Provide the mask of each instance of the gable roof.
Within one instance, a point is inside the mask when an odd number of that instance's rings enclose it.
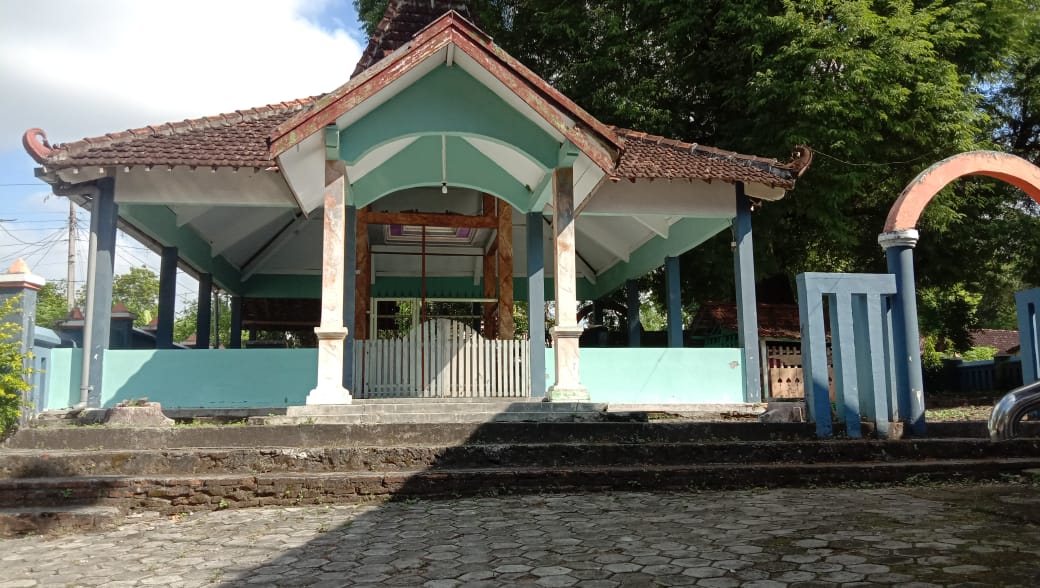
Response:
[[[1020,344],[1020,338],[1019,331],[1015,330],[981,329],[970,332],[972,345],[978,347],[980,346],[994,348],[1000,353],[1007,353],[1016,349]]]
[[[609,160],[594,159],[612,180],[677,179],[755,183],[790,190],[812,160],[810,149],[799,146],[790,162],[782,162],[604,125],[498,47],[479,29],[453,10],[413,33],[420,23],[443,9],[464,9],[467,2],[440,0],[423,0],[392,0],[358,67],[360,75],[328,94],[206,117],[147,126],[51,146],[42,129],[30,129],[23,135],[23,147],[46,172],[84,167],[140,166],[239,167],[277,169],[276,156],[288,146],[321,129],[408,67],[424,54],[452,43],[470,54],[527,102],[564,113],[571,121],[557,119],[552,123],[580,147],[593,142],[613,154]]]

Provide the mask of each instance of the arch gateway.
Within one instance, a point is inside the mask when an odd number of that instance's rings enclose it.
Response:
[[[811,162],[811,151],[800,147],[789,162],[734,153],[602,124],[494,44],[479,28],[439,0],[431,23],[427,0],[394,0],[351,80],[325,95],[50,146],[42,129],[27,130],[23,144],[40,166],[36,174],[59,194],[91,210],[91,265],[82,350],[70,351],[65,374],[57,364],[51,388],[69,392],[53,395],[48,407],[108,406],[128,397],[146,396],[167,406],[212,407],[343,404],[380,396],[545,396],[551,401],[750,402],[762,400],[751,239],[750,205],[782,199]],[[598,299],[731,227],[734,231],[740,346],[732,349],[635,349],[581,349],[578,301]],[[108,349],[116,226],[162,255],[162,282],[155,351]],[[176,267],[200,278],[198,351],[171,349]],[[314,329],[317,351],[242,349],[242,329]],[[208,350],[210,287],[231,293],[233,330],[228,350]],[[531,312],[528,332],[517,332],[512,313],[517,301],[539,310],[555,300],[548,348],[542,312]]]

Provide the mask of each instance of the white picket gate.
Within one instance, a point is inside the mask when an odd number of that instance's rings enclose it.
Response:
[[[500,397],[505,398],[528,397],[530,392],[529,343],[524,340],[488,340],[465,324],[445,318],[426,321],[401,338],[355,341],[353,362],[354,392],[360,398],[396,398],[400,397],[429,398]]]

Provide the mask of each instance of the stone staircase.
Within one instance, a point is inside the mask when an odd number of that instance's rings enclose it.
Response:
[[[187,511],[279,505],[321,504],[419,497],[428,498],[509,493],[712,489],[901,482],[905,481],[998,479],[1040,468],[1040,439],[1032,437],[994,444],[984,438],[984,424],[950,430],[975,437],[892,440],[815,440],[811,424],[795,423],[715,422],[539,422],[333,424],[206,426],[154,428],[67,427],[24,429],[8,440],[0,458],[0,532],[13,533],[74,530],[117,523],[126,512],[156,512],[168,515]]]

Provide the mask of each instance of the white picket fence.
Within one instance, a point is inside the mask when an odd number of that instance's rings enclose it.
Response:
[[[530,377],[529,344],[524,340],[487,340],[464,323],[442,318],[428,321],[401,338],[355,341],[353,363],[354,389],[361,398],[425,397],[430,398],[500,397],[507,398],[527,397],[530,393]]]

